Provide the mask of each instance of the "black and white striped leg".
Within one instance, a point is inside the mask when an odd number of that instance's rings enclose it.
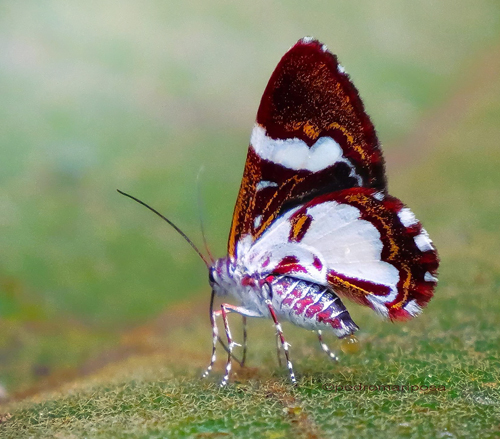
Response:
[[[323,351],[329,356],[331,360],[336,361],[340,360],[339,359],[337,355],[332,351],[330,350],[328,346],[324,343],[321,330],[317,330],[318,337],[320,345]]]
[[[237,343],[233,342],[227,319],[227,313],[234,312],[242,315],[244,319],[244,333],[245,347],[246,345],[246,317],[263,317],[260,313],[245,308],[225,303],[221,305],[221,310],[212,312],[211,316],[212,334],[212,355],[210,363],[202,377],[207,377],[211,371],[216,360],[216,351],[217,341],[220,341],[222,345],[228,354],[228,360],[226,366],[226,371],[220,386],[226,386],[231,368],[231,358],[234,358],[241,366],[244,360],[240,361],[233,355],[232,351],[234,346],[239,346]],[[219,336],[216,318],[222,315],[226,334],[229,346],[225,346],[225,345]],[[213,305],[213,298],[211,304],[211,310]]]
[[[221,345],[226,352],[229,353],[229,350],[225,343],[219,335],[218,338],[218,340]],[[244,366],[241,360],[233,353],[232,355],[232,359],[234,360],[242,367]]]
[[[268,307],[271,317],[273,320],[283,349],[286,357],[287,365],[289,372],[290,379],[294,385],[296,381],[295,375],[293,371],[293,367],[289,357],[289,344],[285,340],[282,329],[281,325],[278,320],[274,309],[271,300],[267,299],[265,302]]]
[[[211,319],[212,329],[212,354],[210,364],[202,375],[202,378],[206,378],[210,373],[216,360],[216,347],[218,339],[218,329],[216,321],[216,318],[221,315],[221,311],[217,311],[212,313]]]
[[[240,367],[244,367],[246,359],[247,353],[247,318],[246,316],[242,316],[243,336],[243,350],[242,359],[240,363]]]
[[[221,304],[221,313],[227,338],[228,346],[228,356],[224,375],[222,380],[220,386],[223,387],[227,384],[231,370],[232,365],[231,361],[232,357],[232,351],[233,347],[238,345],[233,341],[230,330],[227,317],[228,312],[231,312],[231,307],[226,304]]]

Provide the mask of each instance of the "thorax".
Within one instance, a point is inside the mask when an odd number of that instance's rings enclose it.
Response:
[[[259,273],[252,273],[242,264],[228,257],[224,257],[215,261],[211,268],[211,274],[213,283],[211,278],[211,285],[217,296],[229,296],[237,300],[243,306],[252,310],[267,314],[267,307],[264,302],[267,297],[265,288],[263,288],[266,281],[266,275]]]

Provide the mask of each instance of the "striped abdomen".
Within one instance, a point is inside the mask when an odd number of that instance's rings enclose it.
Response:
[[[327,287],[288,276],[276,276],[271,283],[273,306],[280,317],[293,323],[298,326],[314,330],[332,328],[336,336],[341,338],[353,333],[358,330],[358,326],[353,322],[347,310],[338,296]]]

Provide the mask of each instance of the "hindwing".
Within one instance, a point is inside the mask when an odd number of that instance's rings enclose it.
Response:
[[[244,265],[254,272],[274,276],[286,275],[329,287],[337,293],[369,306],[380,314],[393,320],[404,320],[418,314],[431,298],[437,281],[436,272],[438,265],[437,253],[428,235],[414,215],[400,200],[373,189],[361,188],[352,188],[320,196],[303,205],[289,211],[274,222],[257,241],[244,251]]]

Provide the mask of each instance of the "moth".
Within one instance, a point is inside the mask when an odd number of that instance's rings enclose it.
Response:
[[[358,329],[341,299],[346,298],[371,308],[381,316],[393,321],[406,320],[418,315],[431,299],[437,283],[438,255],[428,234],[411,210],[398,199],[388,194],[383,157],[374,127],[365,111],[357,90],[335,56],[319,41],[306,37],[297,42],[282,58],[274,71],[264,92],[251,135],[243,176],[232,219],[227,255],[210,263],[182,231],[169,220],[138,199],[119,191],[149,208],[173,226],[191,245],[207,264],[211,289],[210,316],[212,331],[212,358],[203,376],[210,374],[216,359],[217,342],[221,341],[228,354],[222,386],[228,384],[235,345],[228,322],[228,313],[243,315],[244,330],[243,363],[246,355],[246,321],[247,317],[270,318],[275,326],[279,343],[284,352],[291,382],[297,382],[280,321],[287,321],[306,329],[316,331],[322,348],[333,360],[337,358],[323,341],[322,331],[329,331],[341,339],[354,334]],[[219,338],[217,321],[221,317],[228,346]],[[214,296],[222,297],[221,309],[214,310]]]
[[[428,234],[409,208],[398,199],[388,194],[383,157],[374,127],[365,111],[357,90],[335,56],[319,41],[306,37],[297,42],[283,57],[274,71],[264,92],[252,132],[242,180],[234,211],[226,256],[215,261],[208,270],[211,289],[212,359],[204,375],[208,375],[215,361],[218,336],[217,318],[222,317],[228,344],[228,357],[221,387],[226,385],[230,376],[232,352],[235,346],[227,319],[229,312],[248,317],[270,318],[274,323],[281,346],[285,354],[290,380],[297,382],[280,321],[288,321],[300,327],[317,332],[323,351],[335,358],[322,339],[322,331],[329,331],[343,339],[359,330],[340,298],[345,297],[368,307],[389,320],[406,320],[418,315],[431,298],[437,282],[438,255]],[[219,310],[213,309],[214,295],[224,297]],[[237,306],[226,302],[226,298],[236,300]]]

